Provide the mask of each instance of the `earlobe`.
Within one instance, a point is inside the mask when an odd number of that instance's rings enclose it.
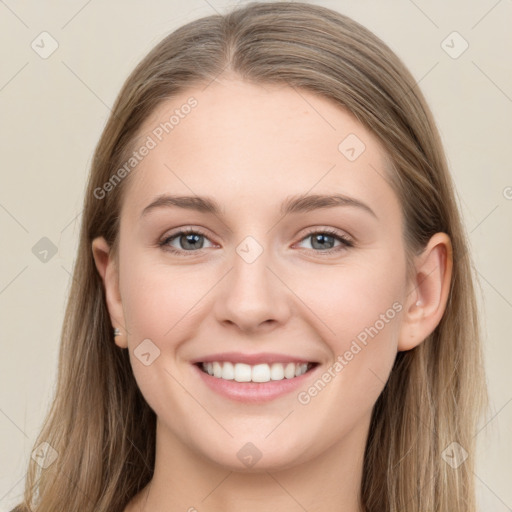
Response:
[[[119,287],[119,279],[117,265],[107,242],[103,237],[98,237],[93,240],[92,245],[92,250],[95,263],[98,272],[102,279],[104,287],[107,306],[113,328],[112,330],[115,343],[121,348],[127,348],[127,340],[124,315]]]
[[[407,351],[417,346],[433,332],[441,320],[445,310],[450,291],[453,261],[451,241],[447,233],[436,233],[429,241],[424,251],[416,258],[414,282],[410,283],[410,288],[407,297],[398,344],[398,351]]]

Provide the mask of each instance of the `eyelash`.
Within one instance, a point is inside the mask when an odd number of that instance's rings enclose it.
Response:
[[[301,242],[315,234],[319,234],[331,236],[342,243],[335,247],[325,250],[306,249],[322,255],[329,255],[355,246],[352,240],[332,229],[327,228],[325,229],[313,229],[306,234],[300,241]],[[170,246],[169,242],[183,235],[192,234],[196,234],[208,238],[208,236],[199,229],[195,228],[186,228],[175,233],[167,237],[158,243],[159,246],[173,254],[186,257],[188,253],[198,253],[204,249],[192,250],[184,250],[176,249]]]

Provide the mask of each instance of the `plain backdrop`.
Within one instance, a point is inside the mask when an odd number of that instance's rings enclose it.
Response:
[[[161,38],[182,24],[202,16],[224,12],[235,3],[222,0],[160,0],[151,2],[82,0],[45,2],[4,0],[0,2],[0,230],[0,321],[1,343],[0,368],[0,511],[7,511],[18,502],[33,444],[55,387],[60,330],[75,257],[85,182],[96,144],[119,89],[132,68]],[[433,111],[443,139],[469,236],[479,278],[487,374],[492,408],[479,427],[476,478],[481,511],[503,512],[512,510],[512,381],[510,367],[512,360],[512,273],[512,175],[511,171],[512,125],[512,1],[335,0],[314,2],[347,14],[376,33],[400,56],[416,78]]]

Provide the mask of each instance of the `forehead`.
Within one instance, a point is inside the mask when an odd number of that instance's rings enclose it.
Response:
[[[377,138],[352,115],[329,99],[305,90],[279,85],[257,85],[236,79],[215,81],[207,86],[191,88],[164,102],[155,110],[140,129],[135,148],[151,142],[152,147],[141,160],[130,178],[124,200],[140,211],[154,195],[166,193],[209,195],[216,197],[220,203],[232,201],[234,196],[258,204],[270,205],[281,196],[311,193],[347,193],[377,204],[376,208],[397,200],[386,178],[386,154]]]

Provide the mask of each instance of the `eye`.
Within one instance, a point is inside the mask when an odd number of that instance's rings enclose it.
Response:
[[[354,245],[350,239],[343,235],[335,231],[327,229],[322,230],[312,231],[306,235],[300,242],[309,241],[310,247],[305,248],[315,250],[315,252],[329,253],[343,250]]]
[[[159,244],[163,249],[178,255],[185,255],[186,253],[197,252],[215,245],[199,229],[184,229],[164,238]],[[333,230],[328,229],[312,231],[303,238],[299,244],[309,241],[309,247],[304,247],[323,254],[337,252],[354,246],[354,242],[344,235]]]
[[[192,252],[200,250],[208,247],[212,247],[213,245],[206,236],[206,235],[196,229],[186,229],[173,234],[165,238],[158,244],[164,248],[164,249],[174,253]],[[205,242],[211,244],[205,247]]]

